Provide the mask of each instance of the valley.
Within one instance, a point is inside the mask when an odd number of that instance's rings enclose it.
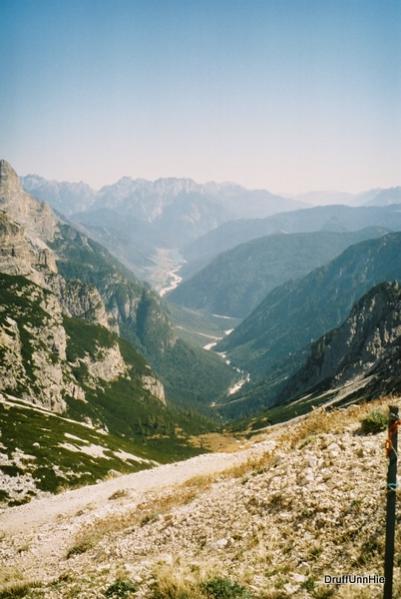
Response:
[[[115,596],[115,588],[141,599],[217,599],[204,589],[222,584],[249,599],[274,599],[284,589],[287,596],[316,598],[323,569],[334,559],[344,569],[344,554],[334,554],[337,527],[325,519],[326,541],[321,538],[320,504],[339,515],[354,488],[344,487],[341,497],[332,494],[331,481],[342,476],[337,463],[348,464],[351,452],[357,451],[360,470],[369,464],[366,486],[383,466],[378,457],[378,438],[363,433],[364,421],[380,413],[401,393],[399,378],[401,335],[400,236],[395,206],[374,207],[356,212],[335,207],[335,215],[311,208],[256,220],[260,235],[215,256],[187,249],[217,233],[216,221],[209,221],[209,234],[198,230],[193,241],[182,247],[150,244],[141,267],[147,282],[134,275],[133,256],[145,256],[143,242],[131,233],[129,254],[116,249],[111,237],[104,248],[104,232],[68,222],[23,190],[10,164],[0,161],[0,514],[1,558],[0,592],[22,592],[27,599]],[[302,524],[300,537],[292,532],[292,544],[282,569],[283,545],[270,539],[287,534],[287,523],[298,527],[307,504],[311,527]],[[151,229],[164,210],[164,181],[152,201]],[[295,493],[287,503],[276,472],[302,492],[302,509]],[[317,538],[329,557],[310,561]],[[292,224],[293,232],[275,232],[269,228],[278,221]],[[181,181],[177,197],[168,201],[170,213],[183,201]],[[361,521],[358,551],[365,556],[362,535],[371,533]],[[239,219],[226,224],[228,229],[255,226]],[[356,569],[376,563],[375,552],[363,562],[354,561]],[[366,216],[363,228],[356,228],[356,215]],[[84,196],[89,211],[94,205],[93,195]],[[119,185],[121,194],[134,185],[129,181]],[[307,496],[313,489],[315,500],[308,503]],[[106,203],[117,201],[105,192]],[[300,553],[306,565],[295,563]]]
[[[226,392],[226,396],[230,396],[236,393],[241,390],[244,385],[250,382],[251,378],[249,373],[246,373],[239,368],[233,365],[233,369],[237,375],[237,380],[228,388]],[[222,336],[214,338],[214,341],[210,342],[202,347],[207,351],[214,351],[214,349],[217,345],[225,336],[230,334],[234,329],[227,329],[222,332],[224,333]],[[228,366],[231,366],[231,361],[227,358],[227,354],[224,352],[216,352],[224,361]],[[229,319],[229,317],[220,315],[219,317],[225,320]],[[218,404],[214,401],[211,405],[214,407]],[[218,315],[213,315],[216,317]]]
[[[158,293],[162,297],[176,289],[182,280],[179,272],[185,262],[184,258],[180,255],[179,251],[167,248],[157,248],[155,253],[149,258],[153,265],[146,269],[145,278]]]
[[[401,403],[401,0],[278,1],[2,0],[1,5],[1,87],[0,226],[0,599],[401,599],[400,415]]]

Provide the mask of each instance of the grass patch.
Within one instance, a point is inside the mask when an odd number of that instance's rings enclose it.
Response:
[[[207,597],[211,599],[252,599],[253,597],[245,587],[227,578],[216,577],[209,580],[202,584],[201,588]]]
[[[26,597],[31,590],[39,588],[43,585],[36,581],[31,581],[29,582],[22,582],[12,583],[7,585],[0,589],[0,599],[13,599],[22,598]]]
[[[152,588],[150,599],[256,599],[247,588],[238,582],[234,581],[229,578],[221,576],[217,574],[217,565],[214,567],[210,564],[204,568],[200,566],[189,566],[180,563],[179,559],[176,559],[175,563],[171,565],[164,563],[160,563],[154,568],[153,572],[154,582]]]
[[[361,424],[361,433],[365,435],[373,434],[377,434],[387,429],[388,421],[388,416],[381,410],[375,409],[370,412],[362,419]]]
[[[80,540],[73,545],[67,552],[66,557],[68,559],[75,556],[80,555],[88,551],[94,547],[93,539],[89,538],[85,539],[86,538],[80,538]]]
[[[111,495],[110,495],[108,499],[111,500],[116,500],[121,499],[128,496],[128,494],[127,490],[123,489],[120,489],[116,491]]]
[[[112,599],[124,599],[130,596],[130,594],[137,591],[138,589],[137,585],[136,585],[129,580],[122,579],[118,579],[106,589],[105,593],[104,593],[107,598]]]

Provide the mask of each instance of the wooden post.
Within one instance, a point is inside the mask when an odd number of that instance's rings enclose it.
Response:
[[[386,530],[385,547],[385,555],[384,574],[385,578],[383,599],[393,599],[393,580],[394,550],[396,507],[397,465],[397,457],[398,429],[396,422],[399,420],[399,408],[396,406],[389,406],[388,435],[388,453],[389,461],[388,465],[387,482]]]

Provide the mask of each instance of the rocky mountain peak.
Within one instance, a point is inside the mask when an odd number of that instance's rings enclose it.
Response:
[[[19,179],[17,174],[12,167],[8,161],[1,159],[0,162],[0,193],[11,188],[20,188]]]
[[[51,241],[54,237],[58,225],[58,221],[50,207],[48,205],[33,198],[23,190],[18,176],[12,167],[6,160],[2,159],[0,162],[0,209],[3,209],[11,219],[24,227],[29,237],[37,243]]]

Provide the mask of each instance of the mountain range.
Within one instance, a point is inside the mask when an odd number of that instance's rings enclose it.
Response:
[[[328,262],[347,247],[362,240],[381,236],[389,231],[376,226],[353,232],[344,232],[320,231],[308,233],[274,234],[256,239],[239,245],[232,249],[220,254],[201,270],[182,282],[168,297],[169,301],[188,308],[240,318],[248,316],[271,290],[289,280],[300,278],[315,268]]]
[[[140,277],[153,282],[152,273],[158,262],[158,249],[163,248],[182,251],[188,263],[181,269],[181,275],[186,278],[205,265],[220,252],[257,237],[278,232],[305,232],[315,230],[349,231],[370,226],[391,227],[388,216],[375,213],[351,213],[343,206],[328,206],[322,212],[320,207],[305,215],[298,210],[308,208],[308,202],[316,203],[330,201],[349,203],[372,206],[387,206],[401,202],[401,188],[376,189],[358,194],[348,194],[336,192],[315,192],[290,198],[274,194],[266,190],[250,190],[232,183],[197,183],[190,179],[166,178],[153,181],[125,177],[96,191],[84,182],[75,183],[51,181],[37,175],[28,175],[21,178],[22,185],[31,195],[50,204],[60,213],[68,217],[76,226],[106,247],[123,263]],[[287,220],[285,212],[292,212]],[[397,218],[393,228],[399,227]]]
[[[180,273],[184,278],[188,278],[207,264],[219,254],[247,241],[268,235],[280,233],[304,233],[318,231],[350,232],[369,227],[381,227],[396,230],[401,230],[401,212],[398,205],[353,207],[341,205],[321,206],[278,214],[262,219],[243,219],[225,223],[195,240],[184,248],[182,252],[188,263],[181,269]]]
[[[270,292],[252,313],[229,335],[218,344],[216,350],[225,352],[234,365],[252,374],[252,384],[230,399],[233,403],[226,408],[230,415],[256,410],[275,403],[285,383],[298,369],[302,368],[308,356],[310,344],[332,329],[342,324],[354,304],[373,287],[383,282],[401,281],[401,233],[390,233],[379,238],[363,241],[346,249],[340,256],[298,280],[288,282]]]
[[[22,185],[32,195],[47,202],[86,230],[93,237],[104,245],[130,268],[143,277],[147,277],[147,269],[151,267],[155,251],[161,247],[180,248],[210,230],[229,220],[251,216],[255,218],[265,217],[271,214],[304,206],[303,202],[278,196],[266,190],[249,190],[231,183],[213,183],[199,184],[190,179],[169,178],[152,181],[124,177],[112,185],[107,185],[96,191],[85,184],[50,181],[36,175],[28,175],[21,178]]]
[[[24,191],[14,170],[6,161],[0,161],[0,420],[2,439],[0,477],[6,489],[0,498],[10,504],[27,501],[31,495],[98,480],[113,471],[129,472],[200,452],[192,443],[191,435],[217,429],[221,420],[260,416],[270,422],[300,414],[316,405],[345,403],[399,390],[401,233],[387,230],[401,228],[401,214],[395,205],[357,208],[334,206],[297,210],[260,219],[228,223],[224,226],[241,236],[265,230],[265,235],[229,250],[171,294],[167,303],[103,246],[86,234],[82,224],[54,212],[50,206]],[[200,201],[190,180],[159,181],[152,200],[136,181],[143,202],[137,203],[138,219],[152,227],[161,218],[166,225],[172,213],[177,210],[170,222],[174,229],[183,204],[190,213]],[[126,188],[132,190],[132,180],[121,182],[117,197],[104,189],[103,208],[125,220]],[[216,339],[215,351],[202,351],[204,333],[195,327],[208,327],[208,336]],[[211,215],[209,199],[203,197],[203,213],[189,236]],[[100,200],[87,192],[85,214],[89,214]],[[20,496],[14,473],[27,477],[23,492]],[[183,340],[171,320],[171,315],[185,332]],[[200,247],[222,228],[201,238]],[[185,305],[185,311],[176,305],[170,309],[171,299]],[[170,204],[164,194],[165,184],[170,189]],[[278,225],[285,226],[286,232],[274,233]],[[181,194],[193,194],[186,204]],[[226,315],[244,318],[236,327],[237,320]],[[226,334],[219,342],[217,330]],[[239,192],[230,188],[235,199]]]

